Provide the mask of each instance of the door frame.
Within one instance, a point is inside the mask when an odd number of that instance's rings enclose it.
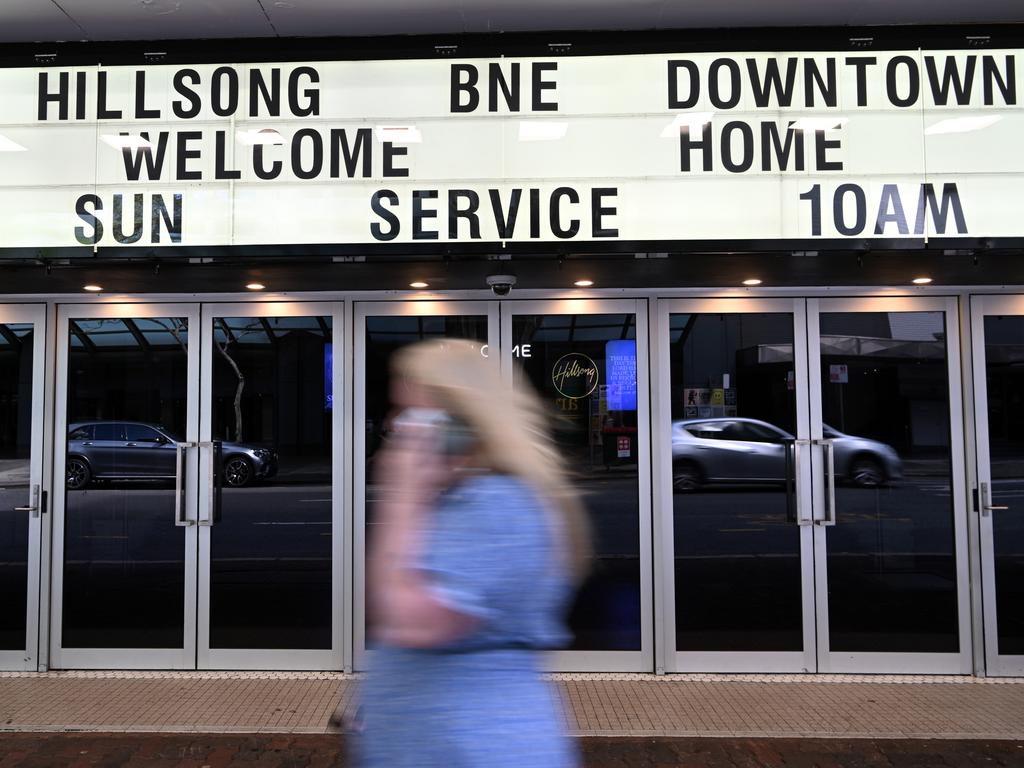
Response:
[[[822,404],[820,342],[820,314],[824,312],[944,312],[947,388],[949,400],[951,494],[953,521],[959,651],[952,653],[834,652],[829,650],[829,630],[827,564],[827,527],[814,525],[817,609],[818,671],[824,673],[939,674],[970,674],[972,670],[971,608],[969,582],[969,559],[967,520],[968,500],[965,453],[964,414],[961,384],[961,350],[958,304],[956,297],[932,296],[869,297],[827,298],[807,298],[807,322],[812,439],[822,439]],[[812,466],[815,510],[824,510],[825,479],[823,461],[815,461]]]
[[[487,342],[490,356],[500,347],[498,301],[449,299],[414,299],[397,301],[353,301],[353,351],[352,422],[353,427],[352,464],[352,568],[351,617],[348,624],[351,628],[353,669],[366,670],[372,652],[366,647],[366,529],[366,390],[366,317],[374,316],[487,316]]]
[[[344,528],[350,495],[344,478],[348,455],[345,449],[345,429],[351,421],[344,390],[346,337],[345,306],[343,302],[309,302],[297,300],[289,301],[202,303],[200,309],[201,381],[199,395],[199,428],[200,452],[211,450],[213,357],[214,353],[213,319],[219,317],[291,317],[330,316],[332,320],[332,380],[336,407],[332,408],[331,549],[332,566],[331,607],[331,649],[211,649],[209,639],[211,599],[211,573],[210,568],[212,527],[201,522],[196,527],[198,531],[197,653],[197,669],[226,669],[329,670],[343,668],[347,579],[346,554],[348,539]],[[210,521],[213,513],[208,493],[199,493],[197,520]],[[199,460],[198,488],[213,487],[209,461]]]
[[[134,669],[194,669],[196,658],[196,604],[194,597],[197,586],[197,525],[184,527],[184,632],[182,648],[154,649],[124,648],[64,648],[62,641],[64,540],[66,504],[65,471],[66,450],[69,341],[69,320],[75,319],[183,317],[188,319],[190,334],[187,350],[186,433],[183,437],[186,442],[198,441],[199,413],[200,348],[199,336],[191,331],[200,327],[200,305],[196,303],[104,303],[58,304],[56,338],[56,394],[54,428],[52,516],[50,635],[50,668]],[[187,508],[195,509],[198,486],[196,472],[186,474],[184,499]]]
[[[511,384],[513,375],[512,340],[512,317],[519,315],[634,314],[637,351],[638,432],[637,437],[639,525],[641,648],[637,651],[554,651],[548,657],[548,669],[559,672],[650,672],[654,666],[654,623],[652,597],[651,444],[650,351],[648,321],[648,301],[643,298],[555,298],[545,299],[504,300],[500,304],[501,326],[501,367],[503,378]]]
[[[30,497],[22,500],[22,504],[31,505],[34,487],[39,489],[37,513],[23,513],[29,515],[27,550],[27,586],[25,598],[26,628],[26,647],[21,650],[0,650],[0,670],[21,671],[32,671],[37,669],[39,661],[42,565],[44,520],[48,518],[45,501],[46,487],[44,483],[45,390],[47,323],[46,304],[0,304],[0,324],[33,323],[31,389],[32,393],[29,456],[29,481]]]
[[[812,529],[811,460],[810,451],[798,451],[796,498],[800,534],[802,629],[804,650],[784,652],[747,651],[676,651],[674,544],[674,499],[672,473],[671,432],[670,315],[681,313],[704,314],[734,314],[767,313],[792,314],[793,321],[794,394],[797,418],[797,438],[806,439],[811,435],[806,372],[807,362],[806,309],[803,297],[751,297],[747,298],[680,298],[660,299],[654,311],[655,324],[653,380],[655,386],[654,449],[656,527],[655,562],[657,609],[660,645],[665,649],[665,670],[671,672],[769,673],[812,672],[816,669],[816,643],[814,613],[814,559]]]
[[[991,676],[1024,676],[1024,655],[999,654],[998,649],[998,622],[994,560],[994,536],[992,516],[982,514],[981,505],[986,502],[980,495],[981,483],[987,483],[992,488],[989,435],[988,400],[984,319],[989,315],[1016,315],[1024,318],[1024,295],[971,295],[970,300],[970,314],[972,334],[972,346],[976,467],[976,478],[978,493],[978,503],[972,514],[979,526],[980,563],[985,667],[986,673]]]

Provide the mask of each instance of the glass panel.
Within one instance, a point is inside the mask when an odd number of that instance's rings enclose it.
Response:
[[[989,444],[993,505],[1008,506],[1008,510],[994,510],[991,514],[993,538],[998,653],[1017,655],[1024,654],[1024,316],[988,316],[984,320]]]
[[[786,461],[792,450],[786,442],[797,433],[793,354],[793,315],[752,313],[748,314],[672,314],[670,356],[674,520],[676,645],[678,651],[799,651],[803,649],[801,584],[800,531],[795,519],[794,499],[783,480],[794,471]]]
[[[15,512],[13,508],[26,506],[30,500],[30,455],[32,430],[33,360],[34,329],[32,324],[0,324],[0,650],[25,650],[28,572],[29,512]]]
[[[641,646],[639,508],[637,401],[635,315],[544,315],[514,316],[512,322],[516,382],[529,381],[552,410],[556,436],[578,480],[594,534],[594,561],[589,577],[579,592],[568,621],[574,634],[573,650],[639,650]]]
[[[429,339],[458,338],[479,341],[482,347],[486,346],[488,335],[488,320],[485,315],[452,316],[374,316],[366,318],[365,373],[364,387],[365,407],[365,463],[366,471],[365,518],[367,541],[373,536],[374,507],[379,494],[374,482],[373,456],[387,438],[389,418],[392,414],[390,361],[393,354],[405,345]],[[366,624],[368,645],[372,644],[372,626],[367,615]]]
[[[824,313],[819,317],[823,421],[835,434],[837,525],[827,531],[830,649],[839,652],[957,652],[959,645],[951,472],[948,373],[944,314],[940,312],[860,313]]]
[[[330,649],[332,608],[332,376],[332,318],[326,317],[274,317],[214,318],[215,337],[212,353],[212,438],[220,443],[218,486],[211,535],[210,648]]]
[[[188,371],[187,366],[188,326],[185,318],[158,318],[144,321],[147,329],[160,328],[160,334],[145,334],[134,319],[69,320],[71,342],[68,353],[67,412],[69,431],[66,460],[65,551],[63,590],[63,647],[183,648],[184,592],[184,528],[174,526],[175,440],[184,439],[186,428]],[[127,421],[146,425],[166,436],[166,442],[127,444]]]

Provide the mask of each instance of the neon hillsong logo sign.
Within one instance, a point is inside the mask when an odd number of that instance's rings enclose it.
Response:
[[[598,383],[598,369],[594,361],[585,355],[575,352],[564,355],[554,365],[551,376],[555,388],[562,396],[572,399],[579,399],[587,396],[593,392]]]

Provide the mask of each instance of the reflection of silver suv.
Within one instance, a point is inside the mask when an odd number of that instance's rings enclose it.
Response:
[[[692,490],[704,484],[727,483],[783,483],[786,469],[785,443],[794,439],[792,435],[766,422],[744,418],[714,418],[710,419],[692,419],[673,422],[672,438],[674,488],[681,491]],[[892,447],[878,441],[845,434],[824,425],[823,436],[834,441],[836,477],[864,487],[871,487],[902,476],[901,460]]]
[[[168,479],[176,476],[176,440],[161,426],[138,422],[116,421],[97,421],[72,424],[69,428],[66,469],[66,483],[70,490],[84,489],[93,479],[115,480]],[[225,484],[234,487],[243,487],[255,481],[273,477],[277,470],[277,453],[269,449],[230,442],[222,442],[222,479]]]

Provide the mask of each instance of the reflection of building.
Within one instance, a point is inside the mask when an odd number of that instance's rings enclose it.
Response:
[[[822,381],[830,383],[831,395],[825,399],[825,420],[843,431],[855,434],[869,434],[896,447],[907,455],[949,445],[949,433],[942,428],[948,392],[944,385],[935,387],[936,370],[940,381],[947,361],[945,345],[941,338],[941,317],[925,317],[927,325],[939,321],[938,338],[878,337],[821,334],[820,338]],[[743,351],[744,365],[758,369],[791,365],[793,350],[791,344],[767,344]],[[834,366],[846,366],[845,381],[829,381]],[[849,379],[857,379],[859,386],[849,387]]]

